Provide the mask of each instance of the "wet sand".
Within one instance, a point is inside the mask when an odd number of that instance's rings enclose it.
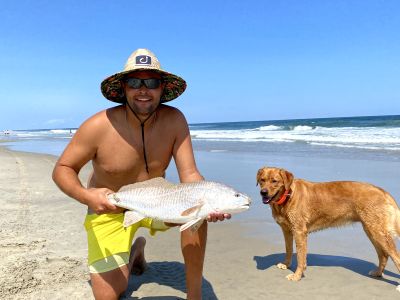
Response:
[[[368,271],[374,268],[377,262],[376,255],[372,246],[359,225],[338,229],[327,230],[310,235],[309,243],[308,267],[304,278],[299,282],[289,282],[284,278],[292,270],[280,270],[275,266],[284,256],[284,242],[279,227],[272,219],[269,208],[261,204],[255,184],[255,175],[258,168],[267,165],[281,166],[289,169],[300,177],[316,181],[347,179],[368,181],[387,189],[396,199],[400,197],[399,173],[400,167],[398,162],[380,160],[372,161],[350,158],[335,159],[303,157],[263,156],[238,153],[213,153],[200,151],[195,153],[199,167],[206,179],[218,180],[234,186],[253,197],[253,206],[248,212],[235,216],[229,221],[210,225],[203,279],[203,294],[205,299],[393,299],[399,298],[400,294],[396,290],[400,277],[391,260],[383,278],[378,280],[368,276]],[[0,203],[2,210],[0,221],[0,299],[93,299],[86,264],[87,253],[86,236],[82,225],[86,211],[85,207],[61,193],[51,179],[51,172],[56,160],[54,156],[11,151],[0,146]],[[147,237],[146,256],[150,268],[141,276],[132,276],[124,299],[168,299],[185,298],[185,282],[183,261],[180,249],[178,229],[173,229],[150,238],[145,230],[141,229],[138,234]],[[176,180],[176,172],[171,168],[167,177],[172,181]],[[81,178],[85,180],[91,168],[87,167],[81,173]]]

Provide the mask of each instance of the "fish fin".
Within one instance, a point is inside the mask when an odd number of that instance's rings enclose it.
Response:
[[[204,219],[200,219],[199,221],[194,224],[190,227],[191,232],[193,233],[197,232],[197,231],[202,224],[204,223]]]
[[[157,178],[150,179],[145,181],[133,183],[133,184],[126,185],[120,188],[118,192],[123,191],[130,190],[138,188],[159,187],[167,188],[175,186],[176,185],[168,181],[162,177],[155,177]]]
[[[126,211],[124,215],[124,219],[123,224],[124,227],[127,227],[140,221],[146,217],[137,212],[133,211]]]
[[[196,218],[180,226],[180,230],[181,232],[185,230],[190,228],[191,232],[193,233],[197,231],[200,226],[201,226],[204,221],[204,218]]]
[[[181,213],[181,216],[187,216],[192,215],[196,216],[205,203],[203,202],[199,203],[201,204],[196,205],[185,210]]]
[[[119,200],[116,195],[115,193],[109,193],[111,194],[107,194],[106,197],[113,205],[116,205],[119,201]]]

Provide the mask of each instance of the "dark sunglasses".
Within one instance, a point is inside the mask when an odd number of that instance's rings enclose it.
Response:
[[[137,89],[141,88],[143,84],[144,84],[146,88],[151,89],[155,89],[159,87],[162,82],[162,80],[157,78],[139,79],[140,78],[127,78],[125,81],[126,83],[130,88]]]

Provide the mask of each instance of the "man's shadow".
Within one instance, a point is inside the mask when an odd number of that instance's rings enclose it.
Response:
[[[399,283],[393,280],[388,279],[383,277],[378,278],[368,275],[369,271],[376,269],[376,265],[370,262],[355,258],[350,257],[329,255],[311,254],[307,254],[307,266],[339,267],[342,267],[366,277],[375,278],[393,285],[398,285]],[[275,254],[264,256],[254,256],[253,260],[255,260],[257,265],[257,269],[261,270],[265,270],[271,267],[284,260],[285,254],[281,253],[279,254]],[[384,274],[388,276],[400,279],[400,275],[396,273],[389,271],[385,270]],[[292,264],[290,269],[294,271],[296,269],[297,263],[296,255],[294,254]]]
[[[176,290],[186,293],[186,284],[184,264],[176,261],[171,262],[167,261],[162,262],[151,262],[147,264],[148,268],[141,276],[131,275],[128,286],[124,296],[120,298],[126,300],[131,299],[150,300],[162,300],[183,299],[175,296],[171,296],[139,297],[132,296],[143,285],[149,283],[154,283],[163,286],[167,286]],[[203,299],[209,299],[211,300],[218,299],[214,292],[210,283],[203,277],[202,290]]]

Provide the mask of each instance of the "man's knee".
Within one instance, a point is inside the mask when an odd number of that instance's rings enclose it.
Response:
[[[107,289],[102,289],[94,290],[93,288],[93,294],[95,299],[98,300],[118,300],[124,291],[117,291],[111,288],[105,288]]]
[[[91,274],[91,282],[92,290],[96,300],[109,299],[118,299],[126,290],[128,286],[128,280],[129,278],[127,265],[122,268],[120,268],[107,272],[103,273]]]

